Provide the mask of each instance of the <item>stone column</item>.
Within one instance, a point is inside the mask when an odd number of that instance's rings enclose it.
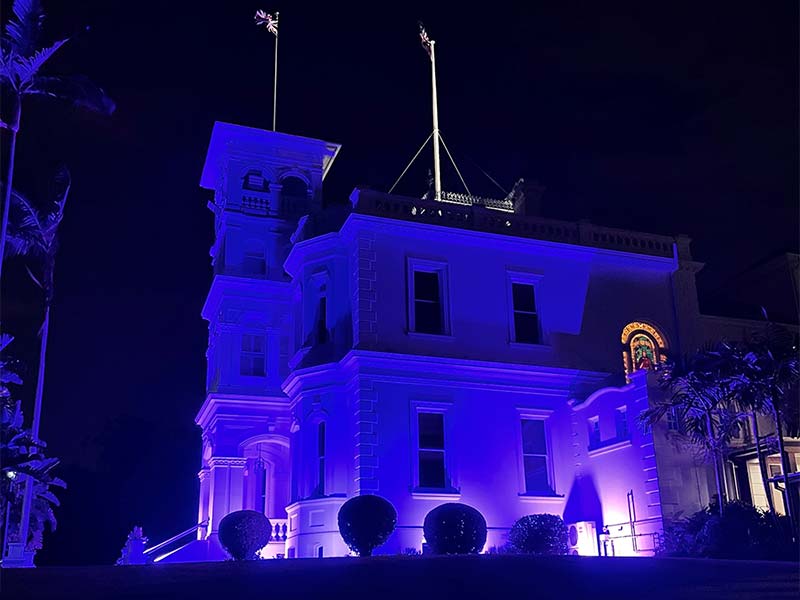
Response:
[[[218,533],[219,523],[228,513],[243,509],[243,495],[244,471],[247,459],[243,457],[214,457],[209,460],[210,476],[211,481],[209,509],[210,529],[211,536]]]

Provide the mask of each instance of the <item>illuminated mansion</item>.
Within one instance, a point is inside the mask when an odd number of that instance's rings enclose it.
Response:
[[[222,559],[216,531],[223,516],[238,509],[262,510],[274,526],[273,541],[262,551],[265,556],[324,557],[349,554],[337,530],[337,510],[351,496],[373,492],[387,498],[398,511],[397,529],[379,552],[392,553],[423,549],[422,520],[431,509],[445,502],[463,502],[481,511],[489,525],[486,549],[503,546],[509,528],[521,515],[555,513],[574,526],[570,543],[579,554],[651,555],[664,518],[708,504],[714,488],[708,468],[669,441],[670,419],[645,433],[636,418],[658,391],[652,373],[666,359],[725,333],[746,331],[754,323],[700,315],[694,277],[702,265],[692,260],[688,240],[536,217],[539,190],[521,182],[506,199],[494,200],[444,193],[441,199],[397,196],[356,188],[347,207],[323,201],[323,182],[341,148],[334,143],[218,122],[213,130],[200,186],[214,192],[215,242],[211,250],[214,276],[202,314],[209,326],[207,393],[196,420],[202,431],[198,539],[164,558],[169,561]],[[748,484],[746,467],[737,485],[761,486],[757,476]]]

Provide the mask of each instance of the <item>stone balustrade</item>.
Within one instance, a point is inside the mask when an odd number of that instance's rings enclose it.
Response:
[[[451,201],[444,202],[391,195],[369,190],[356,190],[351,196],[351,202],[356,213],[463,228],[570,244],[574,244],[662,257],[672,257],[674,241],[672,237],[599,226],[583,221],[578,223],[517,214],[499,211],[485,203],[474,203],[470,204]]]

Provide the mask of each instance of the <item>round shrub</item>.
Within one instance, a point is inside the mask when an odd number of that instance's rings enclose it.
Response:
[[[230,513],[223,518],[219,526],[219,540],[224,549],[236,560],[256,560],[258,551],[269,543],[272,532],[272,527],[270,521],[264,514],[251,510],[241,510]]]
[[[397,513],[392,504],[382,497],[375,495],[360,495],[347,500],[338,511],[338,525],[340,534],[348,547],[360,556],[371,556],[374,549],[384,543],[394,530],[397,519]]]
[[[476,554],[480,552],[485,544],[487,535],[487,528],[485,519],[479,511],[472,507],[461,503],[446,503],[435,508],[426,515],[424,522],[424,536],[429,547],[434,554]]]
[[[526,554],[539,555],[563,555],[568,553],[568,530],[561,517],[550,514],[535,514],[524,516],[515,522],[509,533],[509,542],[515,552]]]

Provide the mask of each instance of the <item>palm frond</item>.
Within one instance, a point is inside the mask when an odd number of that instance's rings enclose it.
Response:
[[[41,256],[45,249],[44,239],[44,231],[39,213],[28,199],[16,190],[12,190],[11,206],[14,210],[9,219],[7,238],[7,250],[10,256],[16,255],[29,256]]]
[[[18,87],[24,94],[27,87],[33,82],[42,66],[70,39],[66,38],[56,42],[50,46],[36,51],[32,56],[26,57],[16,57],[7,70],[18,80]]]
[[[36,76],[21,93],[28,95],[43,95],[65,101],[77,107],[83,108],[103,114],[109,115],[113,113],[116,107],[114,101],[101,89],[84,76]]]
[[[23,57],[29,57],[34,53],[40,36],[45,14],[38,0],[14,0],[13,9],[13,16],[6,27],[6,35],[11,50],[16,54]]]

